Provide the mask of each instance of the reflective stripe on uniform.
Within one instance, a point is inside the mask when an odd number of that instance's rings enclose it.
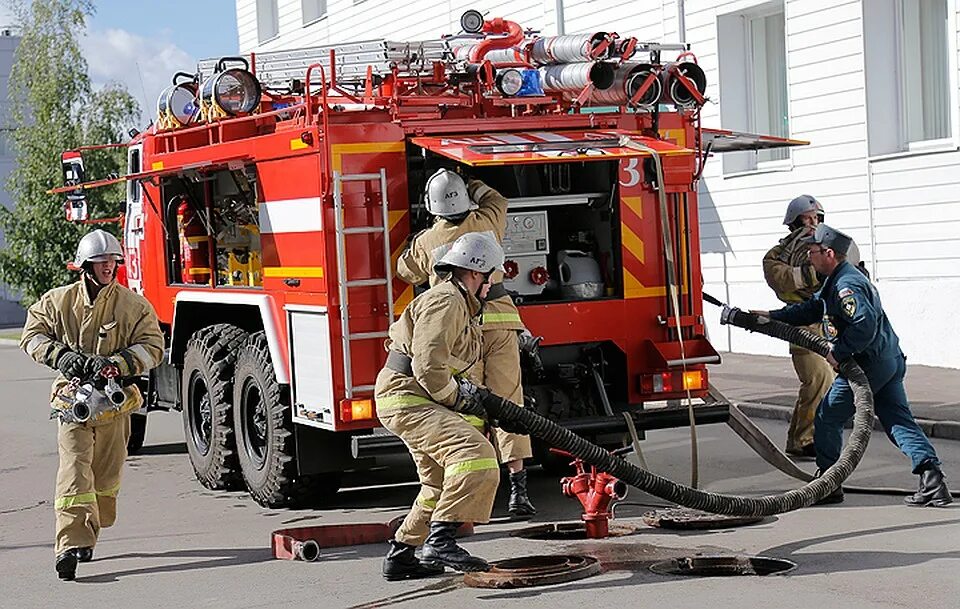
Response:
[[[115,497],[118,495],[120,488],[120,483],[117,483],[116,485],[110,488],[103,490],[97,490],[96,493],[97,496],[102,496]]]
[[[499,464],[495,458],[482,458],[457,463],[447,466],[444,471],[446,476],[451,476],[465,473],[488,470],[495,469],[499,469]]]
[[[482,313],[482,319],[483,323],[521,323],[521,316],[517,313]]]
[[[378,412],[383,412],[394,409],[418,405],[432,404],[433,401],[422,396],[405,394],[394,395],[379,397],[375,399],[375,401]]]
[[[59,497],[55,500],[55,509],[61,510],[76,506],[96,503],[96,493],[90,492],[92,493],[84,493],[76,495]]]
[[[424,499],[418,496],[415,503],[423,508],[427,510],[431,510],[435,509],[437,504],[437,500],[433,499]]]
[[[482,431],[486,428],[486,421],[478,416],[472,415],[467,415],[461,414],[461,417],[472,426]]]

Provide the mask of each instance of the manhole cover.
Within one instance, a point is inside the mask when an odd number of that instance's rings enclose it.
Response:
[[[465,574],[464,581],[467,586],[478,588],[514,588],[538,586],[569,582],[585,578],[599,573],[601,568],[599,561],[593,557],[574,555],[539,555],[492,562],[490,571],[469,573]]]
[[[591,539],[587,536],[584,522],[567,522],[565,523],[553,523],[525,528],[513,533],[513,536],[529,539],[540,540],[582,540]],[[610,523],[609,528],[609,537],[619,537],[637,533],[638,527]]]
[[[734,576],[753,575],[760,576],[785,573],[797,567],[796,563],[783,559],[760,556],[735,555],[731,556],[710,556],[680,557],[656,563],[650,567],[651,571],[663,575],[720,576]]]
[[[703,529],[728,528],[753,524],[761,521],[765,517],[759,516],[736,516],[722,515],[686,508],[664,508],[643,513],[642,519],[648,526],[670,529]]]

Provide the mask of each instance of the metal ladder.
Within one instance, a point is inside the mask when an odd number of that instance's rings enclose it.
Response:
[[[352,377],[351,344],[354,341],[388,337],[387,331],[350,333],[349,324],[349,288],[386,285],[388,317],[391,324],[394,320],[394,300],[393,296],[389,216],[387,191],[386,170],[382,167],[378,173],[352,174],[342,174],[337,171],[333,171],[333,198],[335,214],[335,226],[342,343],[346,398],[351,399],[355,392],[370,391],[374,389],[373,385],[354,386]],[[383,234],[383,250],[386,277],[355,280],[348,280],[346,255],[345,236],[356,234],[378,234]],[[381,198],[382,226],[344,227],[343,182],[379,182]]]

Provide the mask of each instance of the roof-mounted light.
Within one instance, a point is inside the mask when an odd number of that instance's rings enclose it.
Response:
[[[247,60],[241,57],[221,58],[217,64],[215,73],[202,84],[200,95],[202,111],[207,120],[251,114],[259,108],[261,96],[261,87],[259,81],[249,70]],[[244,68],[226,68],[226,62],[243,62]]]

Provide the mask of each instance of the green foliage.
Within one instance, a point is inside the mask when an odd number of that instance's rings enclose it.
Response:
[[[121,85],[112,84],[93,92],[79,42],[94,4],[88,0],[30,0],[16,10],[23,32],[9,81],[9,93],[16,165],[7,186],[15,205],[13,211],[0,209],[0,221],[7,245],[0,253],[0,280],[20,290],[27,306],[50,288],[76,280],[75,274],[66,270],[65,262],[72,259],[77,242],[91,227],[67,222],[64,212],[65,195],[49,195],[46,190],[62,185],[60,153],[84,145],[120,143],[127,128],[134,125],[139,115],[138,103]],[[84,162],[87,180],[106,177],[112,173],[122,174],[125,170],[125,150],[121,148],[84,152]],[[119,185],[86,191],[90,219],[114,217],[123,211],[124,188]],[[100,226],[119,235],[118,225],[108,224]]]

